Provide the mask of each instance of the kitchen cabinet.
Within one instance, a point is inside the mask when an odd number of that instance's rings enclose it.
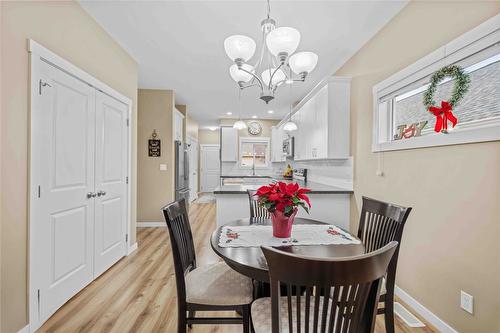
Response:
[[[273,126],[271,130],[271,162],[282,162],[286,161],[286,157],[283,151],[283,142],[286,138],[286,134],[282,127]]]
[[[183,135],[184,115],[179,111],[175,109],[174,111],[173,118],[173,140],[176,141],[183,141]]]
[[[238,162],[238,130],[232,127],[221,127],[220,133],[221,137],[221,162]]]
[[[342,77],[331,77],[327,84],[310,93],[310,97],[298,104],[294,113],[291,119],[298,124],[298,130],[292,133],[295,139],[295,160],[334,159],[343,159],[348,158],[349,154],[350,126],[350,78]]]

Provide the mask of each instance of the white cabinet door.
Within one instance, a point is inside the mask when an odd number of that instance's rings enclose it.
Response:
[[[32,295],[31,300],[40,299],[39,304],[33,302],[30,306],[33,329],[35,329],[63,304],[93,280],[94,199],[86,194],[94,192],[95,110],[95,90],[87,84],[39,60],[36,67],[41,71],[32,73],[47,83],[39,95],[37,90],[37,98],[33,98],[32,125],[32,165],[31,176],[37,182],[32,184],[31,210],[36,215],[32,215],[30,234],[32,247],[31,268],[37,274],[32,274],[30,290],[38,295]]]
[[[326,86],[321,89],[315,97],[315,120],[316,128],[314,137],[313,142],[313,146],[316,152],[315,158],[328,158],[328,87]]]
[[[94,278],[101,274],[126,254],[127,200],[128,202],[126,181],[127,173],[127,147],[128,141],[127,124],[128,110],[126,105],[103,93],[96,92],[96,137],[95,190],[97,194],[95,205]]]
[[[214,191],[216,187],[220,185],[220,170],[219,149],[219,145],[201,145],[200,149],[201,165],[200,169],[201,187],[201,192],[210,192]]]
[[[230,127],[221,127],[221,141],[222,145],[221,150],[221,162],[238,162],[238,130],[234,128]]]
[[[173,135],[174,141],[176,140],[182,142],[183,140],[183,132],[184,116],[182,113],[175,109],[174,111],[173,118]]]
[[[286,158],[283,152],[283,148],[284,132],[282,128],[280,127],[272,127],[271,138],[271,161],[274,162],[282,162],[286,160]]]

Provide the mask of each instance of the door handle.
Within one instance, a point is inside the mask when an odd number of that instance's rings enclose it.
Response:
[[[100,197],[101,196],[105,196],[106,194],[106,192],[102,190],[101,190],[97,192],[97,196]]]
[[[87,198],[90,199],[90,198],[94,198],[98,195],[94,192],[88,192],[87,194]]]

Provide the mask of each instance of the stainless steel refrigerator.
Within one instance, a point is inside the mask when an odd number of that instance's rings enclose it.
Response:
[[[188,145],[180,141],[176,140],[175,143],[175,200],[185,199],[187,205],[188,205],[190,196],[189,193],[189,164]]]

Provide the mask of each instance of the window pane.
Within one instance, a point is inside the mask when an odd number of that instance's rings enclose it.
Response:
[[[458,106],[453,111],[454,115],[458,118],[460,124],[475,120],[491,118],[500,116],[500,61],[497,61],[469,73],[471,81],[468,92]],[[396,132],[398,125],[414,123],[427,120],[428,124],[424,130],[423,134],[432,132],[435,120],[435,116],[428,112],[425,108],[422,101],[425,87],[420,89],[415,89],[416,94],[406,97],[409,93],[402,94],[395,98],[394,107],[394,121],[393,132]],[[454,79],[439,85],[434,96],[436,103],[449,99],[453,88]]]
[[[250,157],[242,156],[241,161],[241,166],[246,167],[252,167],[253,165],[253,157]]]

